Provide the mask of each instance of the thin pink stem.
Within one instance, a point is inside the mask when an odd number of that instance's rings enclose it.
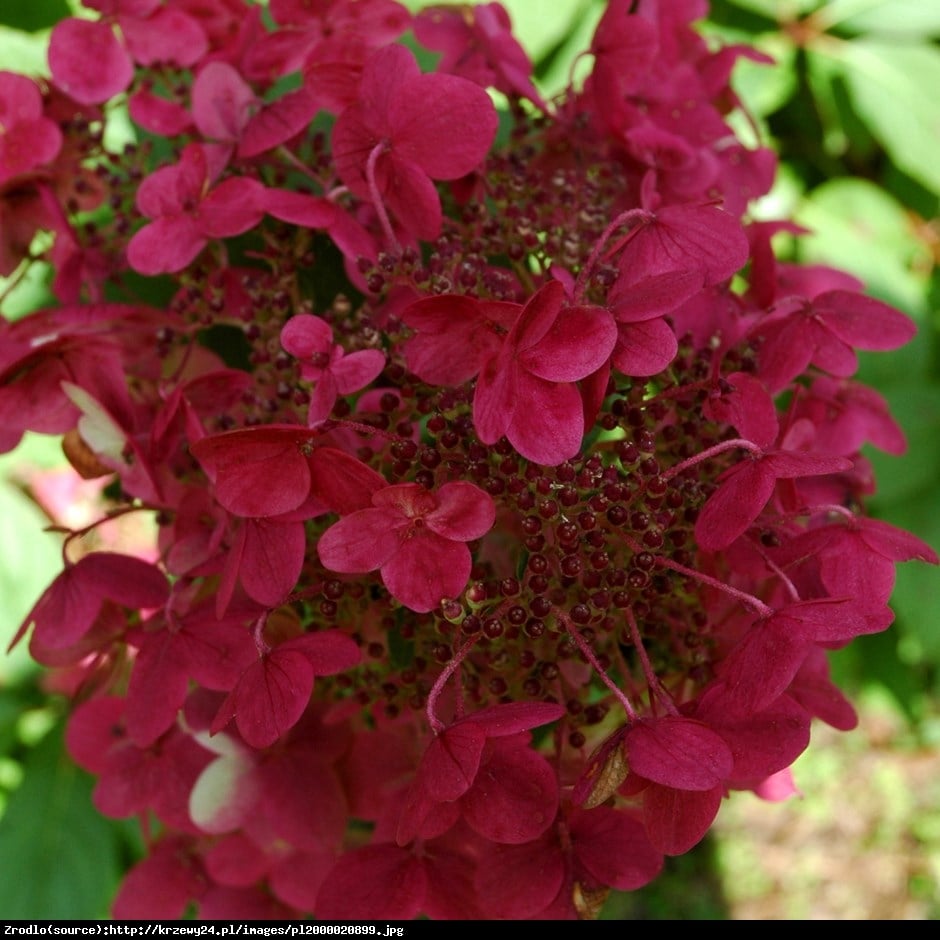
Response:
[[[622,227],[625,223],[638,216],[647,214],[644,209],[635,208],[620,214],[607,226],[595,244],[587,260],[578,275],[573,292],[575,303],[579,302],[586,286],[587,280],[610,238],[616,230]]]
[[[684,471],[706,460],[732,449],[740,448],[756,455],[763,455],[764,451],[757,445],[745,439],[732,439],[715,445],[696,455],[683,461],[663,472],[661,477],[668,481]]]
[[[394,232],[377,185],[375,172],[378,159],[387,149],[387,141],[382,141],[373,148],[369,155],[366,167],[366,176],[371,198],[379,219],[380,224],[389,244],[397,251],[400,247]]]
[[[631,638],[640,660],[649,690],[660,700],[671,715],[677,715],[678,711],[671,698],[662,685],[652,666],[645,648],[632,610],[627,609],[625,613],[630,630]]]
[[[723,582],[693,569],[688,568],[664,557],[659,556],[654,559],[658,566],[667,568],[685,575],[725,593],[735,598],[764,617],[769,617],[774,613],[773,609],[754,596],[738,590]]]
[[[471,637],[454,655],[438,677],[428,695],[426,710],[428,721],[435,734],[441,733],[446,727],[445,723],[440,720],[435,713],[436,705],[446,683],[458,668],[476,641],[476,637]]]
[[[578,631],[574,625],[564,612],[555,607],[554,612],[578,647],[581,652],[603,682],[622,706],[629,720],[633,721],[637,718],[637,714],[629,700],[620,688],[609,677],[598,660],[594,652]]]

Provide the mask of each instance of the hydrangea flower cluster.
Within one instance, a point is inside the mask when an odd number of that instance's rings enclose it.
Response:
[[[889,627],[896,562],[938,558],[922,541],[863,512],[875,485],[863,444],[900,454],[905,438],[879,394],[855,380],[858,350],[893,350],[914,336],[914,324],[842,271],[778,261],[771,240],[794,225],[749,214],[774,181],[775,154],[735,138],[730,73],[747,48],[712,46],[695,30],[705,2],[609,1],[587,53],[590,75],[553,100],[544,100],[501,4],[429,7],[416,15],[390,0],[83,0],[89,15],[62,21],[51,33],[49,81],[0,72],[0,275],[15,275],[39,260],[49,263],[57,304],[0,327],[0,447],[9,451],[26,431],[57,435],[80,475],[109,480],[101,520],[136,512],[155,518],[159,537],[148,557],[83,548],[89,529],[65,534],[63,565],[16,635],[74,694],[66,741],[72,759],[98,777],[93,800],[103,815],[140,818],[147,854],[128,874],[112,908],[116,918],[591,918],[610,890],[637,890],[703,838],[732,790],[781,800],[795,790],[788,768],[807,746],[814,718],[848,731],[857,717],[829,674],[825,652]],[[108,120],[126,108],[139,138],[118,152],[105,146]]]

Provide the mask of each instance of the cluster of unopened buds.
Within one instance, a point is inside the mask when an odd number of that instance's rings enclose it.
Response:
[[[58,436],[78,473],[107,482],[100,523],[133,512],[156,520],[151,553],[95,548],[96,525],[64,533],[64,564],[16,635],[74,697],[66,738],[71,758],[97,777],[93,801],[103,815],[140,818],[147,852],[122,882],[114,917],[558,919],[595,916],[610,889],[637,890],[702,839],[732,790],[779,800],[796,791],[788,768],[807,746],[813,719],[850,730],[856,712],[829,677],[826,652],[889,626],[896,562],[938,559],[920,539],[863,513],[875,485],[863,445],[899,454],[906,443],[881,396],[856,380],[857,350],[895,349],[914,336],[914,324],[841,271],[778,261],[771,241],[797,227],[749,214],[776,174],[774,153],[735,138],[728,116],[741,108],[729,80],[743,47],[713,47],[695,29],[705,4],[609,1],[583,62],[589,75],[558,97],[544,101],[501,5],[433,6],[415,15],[387,0],[83,0],[88,15],[59,22],[49,42],[50,80],[0,72],[0,273],[15,281],[34,264],[46,264],[56,304],[0,326],[0,447],[10,451],[26,431]],[[109,127],[123,113],[134,123],[136,142],[109,147]]]

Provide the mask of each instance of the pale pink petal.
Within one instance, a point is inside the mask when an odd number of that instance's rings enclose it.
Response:
[[[130,57],[108,22],[69,18],[56,24],[51,33],[48,52],[49,65],[55,82],[66,94],[83,104],[98,104],[104,102],[125,90],[133,79],[133,65]]]

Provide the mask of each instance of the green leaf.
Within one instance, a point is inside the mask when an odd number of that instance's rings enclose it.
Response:
[[[749,113],[758,116],[767,116],[781,108],[793,95],[797,88],[795,64],[796,48],[786,35],[773,33],[760,37],[739,36],[735,41],[753,46],[774,59],[773,65],[758,63],[743,57],[736,62],[732,77],[732,85]],[[726,35],[726,39],[734,38]]]
[[[0,48],[2,52],[3,69],[31,76],[46,76],[50,74],[46,57],[46,52],[49,38],[47,33],[32,34],[0,24]]]
[[[800,245],[803,258],[808,261],[828,264],[846,270],[860,278],[872,292],[907,311],[926,313],[930,249],[918,236],[904,207],[881,188],[863,179],[842,178],[826,183],[809,192],[796,212],[795,221],[811,230],[813,234],[801,237]]]
[[[783,2],[779,0],[730,0],[730,4],[744,10],[761,15],[775,21],[792,21],[813,11],[820,6],[821,0],[787,0]]]
[[[6,920],[44,919],[49,920],[105,919],[121,873],[121,841],[116,828],[96,811],[91,803],[92,779],[73,765],[64,754],[62,726],[45,737],[29,754],[24,766],[24,780],[10,799],[0,823],[0,910]]]
[[[0,23],[27,32],[35,32],[52,27],[60,20],[72,15],[67,0],[4,0],[0,10]]]
[[[544,5],[527,0],[501,0],[512,21],[513,33],[519,40],[535,63],[565,40],[583,17],[593,8],[602,7],[596,0],[553,0],[549,16]]]
[[[940,386],[923,383],[898,383],[878,388],[887,400],[892,414],[904,430],[908,443],[907,453],[901,458],[877,451],[866,452],[872,463],[878,485],[877,496],[871,504],[885,515],[893,514],[897,505],[913,498],[940,492],[937,488],[937,468],[940,464]]]
[[[940,621],[935,614],[940,608],[940,568],[915,560],[898,565],[895,587],[891,599],[891,605],[898,617],[898,626],[916,643],[906,645],[909,659],[936,665],[940,660]],[[881,516],[889,522],[913,533],[937,550],[940,550],[940,490],[934,488],[900,503],[894,503]]]
[[[812,44],[813,58],[828,56],[840,71],[848,87],[854,108],[895,164],[923,185],[940,191],[940,96],[936,93],[940,85],[940,49],[920,42],[893,43],[864,39],[835,43],[829,40]]]
[[[891,37],[923,40],[927,36],[940,36],[940,5],[922,0],[829,0],[821,11],[821,18],[828,28],[835,26],[856,34],[867,33],[878,34],[885,38]]]
[[[6,649],[21,621],[62,566],[61,537],[42,531],[48,521],[40,510],[12,481],[11,469],[24,466],[30,453],[42,455],[45,443],[55,448],[56,459],[60,464],[63,460],[57,439],[35,437],[29,434],[15,451],[0,458],[0,558],[4,559],[0,567],[0,685],[12,683],[34,669],[24,641],[8,656]]]

